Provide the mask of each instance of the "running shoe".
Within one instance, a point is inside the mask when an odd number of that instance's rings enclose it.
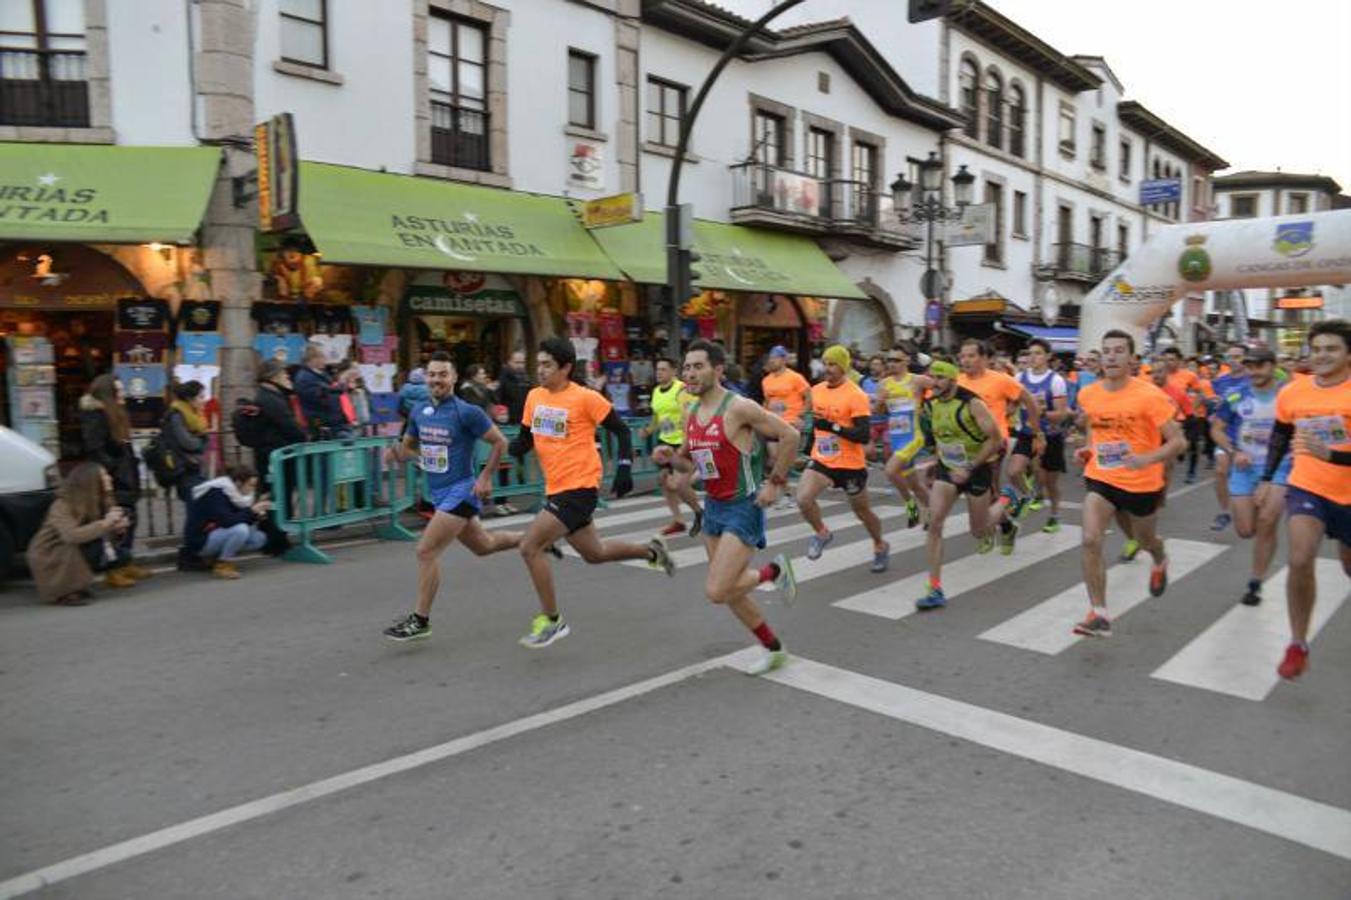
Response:
[[[1009,514],[1012,521],[1021,520],[1027,515],[1031,508],[1031,502],[1029,498],[1021,497],[1012,501]]]
[[[826,547],[832,542],[834,537],[833,533],[827,533],[824,537],[814,534],[810,541],[806,556],[808,560],[816,560],[821,557]]]
[[[1151,596],[1156,597],[1163,595],[1166,590],[1168,582],[1167,571],[1167,561],[1166,557],[1163,563],[1152,566],[1149,581],[1149,592]]]
[[[1025,472],[1022,476],[1023,488],[1025,493],[1031,494],[1035,491],[1036,487],[1034,478],[1030,472]]]
[[[1110,620],[1105,616],[1100,615],[1091,610],[1089,614],[1082,622],[1076,624],[1073,628],[1073,633],[1078,635],[1087,637],[1110,638],[1112,634],[1112,628]]]
[[[1221,532],[1227,529],[1232,524],[1232,516],[1226,512],[1222,512],[1216,515],[1210,527],[1213,532]]]
[[[773,562],[778,568],[779,574],[774,580],[775,586],[780,590],[785,606],[791,606],[795,602],[798,591],[797,582],[790,558],[785,554],[780,553],[774,558]]]
[[[1244,605],[1249,606],[1255,606],[1260,605],[1262,598],[1260,591],[1260,587],[1255,589],[1250,586],[1243,595],[1240,602]]]
[[[939,588],[931,588],[927,594],[916,601],[915,606],[918,611],[928,611],[944,607],[946,604],[946,599],[943,591]]]
[[[399,620],[394,624],[383,631],[384,636],[392,640],[400,642],[406,642],[414,640],[429,638],[432,633],[430,622],[422,623],[415,614],[410,613],[405,619]]]
[[[1119,557],[1119,561],[1124,562],[1130,562],[1135,559],[1140,549],[1139,543],[1134,539],[1128,539],[1123,546],[1122,550]]]
[[[1292,642],[1287,648],[1283,659],[1279,665],[1277,671],[1279,676],[1284,679],[1291,680],[1297,679],[1307,669],[1309,652],[1308,648]]]
[[[988,554],[995,548],[995,542],[994,538],[988,535],[984,535],[979,538],[977,550],[977,554]]]
[[[519,639],[518,644],[530,649],[541,649],[547,647],[558,640],[570,634],[570,628],[560,617],[554,621],[544,614],[539,614],[532,619],[531,632]]]
[[[564,557],[562,550],[558,547],[556,543],[552,543],[545,548],[547,552],[557,559],[561,561]]]
[[[1196,483],[1197,479],[1197,475],[1193,472],[1188,472],[1185,477],[1184,482],[1189,485]]]
[[[1057,533],[1061,530],[1061,526],[1058,520],[1055,516],[1051,516],[1041,530],[1045,533],[1053,534]]]
[[[682,521],[677,521],[669,524],[660,531],[661,536],[672,536],[681,534],[686,531],[686,526]]]
[[[1045,505],[1043,498],[1035,496],[1027,503],[1027,508],[1032,511],[1040,511]]]
[[[663,572],[669,577],[673,577],[676,569],[675,561],[671,556],[667,542],[663,536],[659,535],[653,537],[648,544],[648,548],[653,554],[653,558],[649,560],[649,567]]]
[[[918,503],[913,497],[906,500],[907,528],[912,528],[919,524],[921,517],[921,511]]]
[[[702,530],[703,522],[703,510],[694,511],[694,516],[693,521],[689,528],[689,536],[693,538],[698,537]]]
[[[882,573],[887,570],[889,563],[889,558],[890,548],[889,544],[884,543],[882,550],[875,550],[873,560],[870,566],[870,572],[875,573]]]
[[[1013,553],[1015,546],[1019,529],[1019,525],[1017,521],[1010,521],[1008,530],[1000,530],[998,540],[999,547],[1001,554],[1007,556]]]
[[[765,649],[762,656],[749,666],[745,671],[748,676],[761,676],[780,668],[787,662],[788,656],[787,651],[782,647],[778,650],[773,651]]]

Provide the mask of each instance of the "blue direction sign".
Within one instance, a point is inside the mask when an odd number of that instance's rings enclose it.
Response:
[[[1177,202],[1181,200],[1181,181],[1177,179],[1144,180],[1140,186],[1140,205],[1150,205],[1158,203]]]

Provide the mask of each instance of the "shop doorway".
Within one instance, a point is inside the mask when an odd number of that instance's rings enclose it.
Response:
[[[748,375],[755,376],[762,367],[764,359],[772,347],[780,344],[796,355],[795,368],[804,372],[809,370],[811,345],[806,320],[795,298],[782,295],[755,294],[742,296],[738,308],[737,360]]]

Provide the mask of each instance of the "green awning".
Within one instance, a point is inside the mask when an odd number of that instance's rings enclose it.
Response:
[[[303,161],[300,166],[299,201],[301,224],[326,262],[413,268],[458,269],[501,273],[620,279],[622,275],[586,232],[564,199]]]
[[[694,267],[703,274],[698,283],[704,288],[837,298],[864,299],[868,296],[852,283],[809,237],[755,228],[698,220],[694,224],[694,248],[703,257]],[[631,280],[641,283],[661,284],[666,282],[666,260],[664,215],[649,212],[641,223],[592,230],[593,235],[605,251]]]
[[[222,154],[213,147],[141,147],[31,143],[0,143],[0,240],[42,240],[95,243],[192,243],[208,202]]]

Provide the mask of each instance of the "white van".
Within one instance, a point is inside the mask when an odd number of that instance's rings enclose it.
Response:
[[[0,582],[4,579],[39,528],[55,495],[55,488],[59,480],[59,472],[54,454],[13,430],[0,425]]]

